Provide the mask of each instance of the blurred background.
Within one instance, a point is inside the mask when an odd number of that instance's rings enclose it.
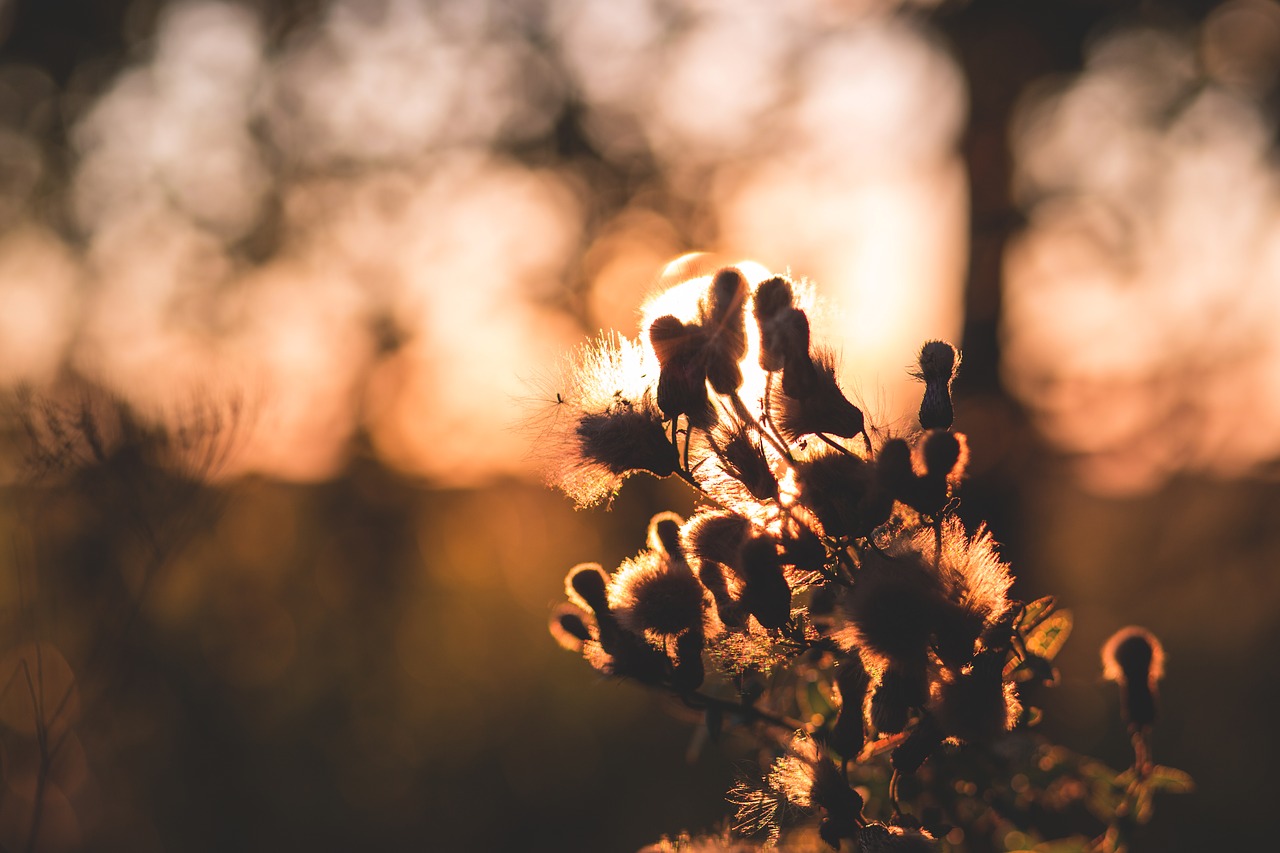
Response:
[[[693,265],[748,259],[816,281],[825,302],[820,334],[841,351],[844,382],[880,425],[906,424],[918,401],[906,373],[922,340],[941,336],[963,347],[956,420],[974,448],[963,517],[989,522],[1026,598],[1053,593],[1077,618],[1044,723],[1049,734],[1122,768],[1130,760],[1114,688],[1100,683],[1097,649],[1122,624],[1145,624],[1165,640],[1169,660],[1154,756],[1195,776],[1198,793],[1159,803],[1144,851],[1224,850],[1267,841],[1276,797],[1280,547],[1280,178],[1276,155],[1280,76],[1280,6],[1273,0],[421,0],[0,0],[0,390],[4,391],[0,563],[0,843],[7,849],[632,851],[666,833],[716,828],[741,749],[690,751],[695,725],[655,696],[601,679],[550,639],[545,624],[570,565],[591,559],[611,566],[640,549],[650,514],[694,505],[683,485],[632,480],[611,510],[580,511],[541,485],[561,354],[602,327],[635,334],[638,307],[673,258],[698,249]]]

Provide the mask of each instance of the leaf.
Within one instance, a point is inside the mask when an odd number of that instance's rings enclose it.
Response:
[[[1134,805],[1134,817],[1137,823],[1145,825],[1149,822],[1153,814],[1153,792],[1150,787],[1143,785],[1138,789]]]
[[[1147,783],[1153,791],[1181,794],[1193,792],[1195,788],[1194,781],[1190,775],[1184,771],[1170,767],[1155,765],[1150,770],[1147,777]]]
[[[1016,623],[1016,628],[1024,635],[1034,628],[1050,614],[1056,603],[1054,597],[1050,595],[1024,605],[1023,610]]]
[[[1018,724],[1021,726],[1032,727],[1038,725],[1042,720],[1043,714],[1040,708],[1028,705],[1023,708]]]
[[[1070,610],[1062,609],[1048,616],[1026,635],[1025,644],[1028,653],[1040,656],[1047,661],[1052,661],[1065,644],[1073,625],[1073,618]]]
[[[833,717],[838,709],[832,703],[830,695],[819,681],[810,681],[806,680],[797,684],[797,705],[803,715],[802,719],[810,718],[816,715],[826,719]]]
[[[1006,665],[1004,678],[1020,682],[1025,682],[1033,679],[1045,684],[1053,685],[1058,681],[1058,674],[1056,669],[1049,660],[1037,654],[1029,654],[1023,660],[1014,665]]]
[[[1068,838],[1040,843],[1034,849],[1036,853],[1085,853],[1090,843],[1090,839],[1082,836],[1076,836]]]

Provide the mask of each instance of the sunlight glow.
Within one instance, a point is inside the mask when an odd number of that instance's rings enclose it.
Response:
[[[1078,456],[1082,473],[1097,491],[1126,493],[1150,489],[1175,472],[1189,470],[1239,476],[1280,455],[1280,283],[1280,175],[1270,157],[1272,129],[1256,96],[1258,82],[1277,68],[1248,49],[1254,38],[1227,21],[1259,18],[1258,41],[1280,33],[1274,5],[1238,0],[1222,7],[1200,33],[1200,43],[1160,30],[1121,31],[1095,44],[1083,75],[1057,90],[1042,92],[1025,102],[1015,136],[1019,191],[1030,208],[1031,225],[1006,255],[1005,375],[1014,391],[1032,406],[1045,432],[1065,450]],[[1207,78],[1196,69],[1195,49],[1218,57],[1234,39],[1241,44],[1242,64],[1211,61]]]
[[[815,336],[843,353],[842,374],[874,377],[875,387],[859,389],[877,420],[892,423],[915,405],[905,372],[921,339],[958,333],[966,189],[955,147],[966,101],[958,69],[921,26],[892,16],[897,3],[749,2],[702,0],[680,9],[647,0],[602,4],[560,0],[539,11],[498,3],[336,0],[278,33],[250,7],[220,0],[165,4],[137,59],[95,93],[73,126],[69,203],[79,242],[74,249],[34,226],[12,232],[0,246],[5,353],[3,383],[50,380],[66,367],[115,393],[150,418],[169,418],[201,396],[247,401],[245,439],[223,475],[257,471],[296,480],[322,479],[342,469],[359,437],[386,463],[441,485],[467,485],[537,470],[524,406],[538,372],[597,327],[637,334],[635,309],[671,259],[694,247],[816,280],[835,298]],[[589,163],[546,157],[571,97],[583,133],[611,169],[640,176],[620,205],[600,204]],[[549,44],[529,39],[530,15],[544,15]],[[4,198],[20,219],[30,212],[21,186]]]

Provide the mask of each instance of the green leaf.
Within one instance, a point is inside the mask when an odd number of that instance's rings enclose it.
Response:
[[[1145,825],[1149,822],[1153,814],[1153,793],[1150,787],[1144,785],[1139,787],[1135,801],[1133,814],[1137,823]]]
[[[1150,770],[1146,781],[1153,791],[1181,794],[1192,792],[1196,788],[1192,777],[1184,771],[1170,767],[1155,765]]]
[[[801,711],[802,718],[806,719],[816,715],[827,718],[833,717],[837,709],[832,704],[823,684],[818,681],[809,681],[805,680],[797,684],[796,689],[797,705]]]
[[[1022,613],[1016,623],[1016,627],[1021,633],[1025,634],[1035,627],[1048,616],[1055,606],[1056,602],[1053,596],[1046,596],[1025,605]]]
[[[1065,644],[1073,625],[1073,618],[1070,610],[1062,609],[1048,616],[1026,635],[1025,644],[1028,653],[1040,656],[1047,661],[1052,661]]]

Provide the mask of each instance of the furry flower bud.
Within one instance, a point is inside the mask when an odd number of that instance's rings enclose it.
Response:
[[[925,383],[925,389],[919,412],[920,425],[925,429],[950,429],[954,417],[951,398],[951,385],[960,361],[959,354],[952,344],[939,340],[932,340],[924,343],[918,358],[918,368],[914,376]]]
[[[1157,637],[1145,628],[1129,626],[1115,633],[1105,644],[1102,651],[1104,677],[1121,685],[1123,712],[1131,727],[1137,729],[1148,727],[1156,721],[1158,682],[1163,676],[1164,654],[1162,646]]]
[[[747,294],[747,282],[740,271],[731,266],[718,271],[713,279],[704,313],[704,327],[708,330],[709,340],[706,354],[707,378],[714,390],[721,394],[732,394],[741,386],[743,379],[739,364],[746,354],[744,311]]]
[[[710,426],[715,420],[707,389],[707,373],[704,349],[707,343],[707,336],[704,330],[696,324],[685,324],[675,316],[665,315],[654,320],[649,329],[649,339],[660,365],[660,371],[657,389],[657,404],[666,420],[673,420],[683,413],[692,425],[702,428]]]

